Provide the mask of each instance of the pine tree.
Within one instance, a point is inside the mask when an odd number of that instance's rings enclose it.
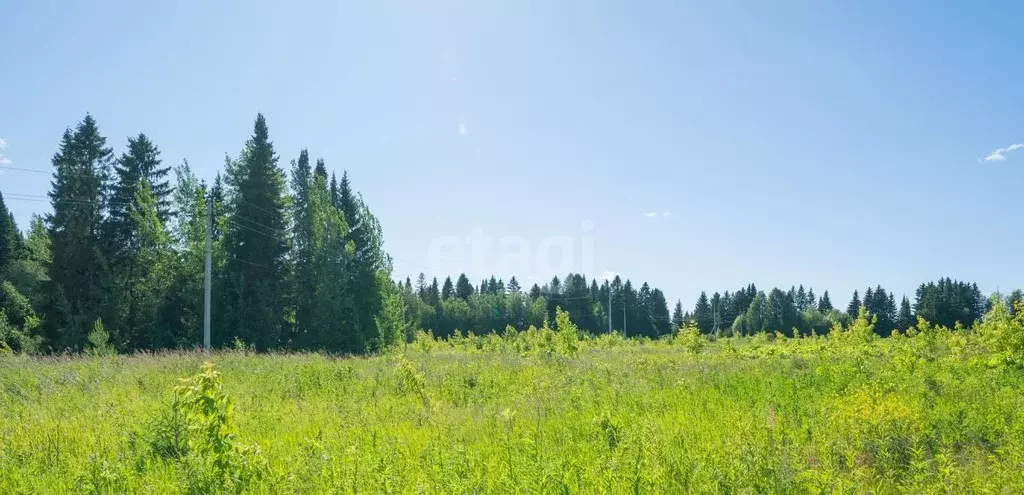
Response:
[[[23,255],[24,243],[20,232],[17,227],[13,215],[8,209],[4,201],[2,193],[0,191],[0,281],[4,278],[8,269],[15,261]]]
[[[338,186],[334,172],[332,171],[330,180],[329,191],[331,203],[333,205],[337,208],[340,207],[338,191]]]
[[[325,343],[325,329],[318,327],[318,317],[317,313],[320,309],[316,305],[318,287],[324,274],[317,272],[317,267],[314,262],[318,249],[323,249],[322,225],[316,222],[324,220],[324,211],[313,211],[315,204],[316,184],[310,167],[308,150],[302,149],[297,160],[292,160],[290,183],[293,199],[291,203],[292,235],[291,235],[294,270],[292,280],[292,302],[295,313],[293,326],[288,337],[294,347],[301,348],[314,348]]]
[[[714,324],[714,318],[710,302],[705,292],[702,291],[698,299],[693,312],[693,317],[701,333],[708,334],[712,332]]]
[[[801,312],[806,309],[809,305],[807,302],[807,294],[802,284],[800,284],[798,289],[796,292],[794,300],[796,305],[796,309]]]
[[[50,194],[53,212],[46,217],[51,241],[52,255],[46,292],[49,296],[44,313],[46,337],[52,349],[68,348],[80,349],[85,345],[87,332],[107,308],[108,282],[107,263],[102,254],[102,223],[105,206],[104,186],[108,179],[112,150],[106,146],[106,139],[101,136],[95,120],[88,114],[73,132],[65,130],[59,150],[52,159],[55,171]]]
[[[639,326],[632,330],[632,335],[641,335],[649,338],[653,338],[657,336],[657,329],[653,317],[653,293],[648,283],[644,282],[637,294],[637,319]]]
[[[904,331],[914,325],[915,321],[908,298],[904,295],[901,302],[899,312],[896,321],[896,328],[899,330]]]
[[[818,310],[824,313],[830,311],[834,309],[827,290],[826,290],[821,297],[818,302]]]
[[[630,336],[636,336],[641,330],[641,324],[642,320],[639,317],[638,296],[637,291],[633,289],[632,282],[628,279],[623,284],[622,288],[624,316],[623,314],[624,323],[623,323],[625,335]]]
[[[854,290],[853,297],[847,307],[846,312],[851,318],[857,318],[859,314],[859,309],[861,306],[861,302],[859,298],[857,290]]]
[[[681,300],[677,300],[677,302],[673,310],[672,317],[672,324],[675,328],[679,328],[683,325],[684,321],[684,315],[682,307]]]
[[[427,294],[426,303],[431,306],[438,306],[440,299],[440,293],[439,284],[437,278],[433,277],[431,285],[429,287]]]
[[[132,223],[129,213],[133,210],[137,191],[143,181],[148,183],[155,203],[158,217],[162,224],[167,224],[171,215],[171,198],[173,191],[167,178],[170,168],[162,166],[159,149],[145,134],[141,133],[137,136],[128,140],[128,150],[120,156],[114,164],[115,180],[112,189],[110,200],[109,215],[107,220],[111,262],[119,262],[124,254],[123,250],[127,248],[126,243],[134,234],[129,227]]]
[[[226,294],[229,305],[225,310],[226,327],[223,331],[223,337],[236,336],[260,350],[275,348],[281,343],[284,320],[285,283],[288,242],[285,231],[286,225],[284,174],[277,164],[277,159],[264,117],[258,113],[251,138],[246,144],[237,163],[228,172],[228,184],[232,189],[230,226],[226,234],[225,244],[228,260],[225,272]]]
[[[652,308],[652,314],[653,324],[656,330],[655,335],[659,337],[672,333],[672,324],[669,313],[667,302],[663,292],[659,289],[655,288],[652,292],[650,305]]]
[[[354,327],[361,341],[368,343],[375,341],[377,332],[376,317],[383,307],[383,299],[387,294],[391,271],[391,260],[383,250],[383,235],[377,218],[372,214],[359,195],[354,192],[345,170],[337,187],[337,206],[342,212],[349,229],[348,236],[353,243],[355,251],[351,264],[352,284],[357,317]]]
[[[455,297],[465,300],[469,298],[473,293],[474,291],[472,286],[465,274],[463,273],[458,277],[455,288]]]
[[[417,281],[415,287],[415,292],[421,300],[426,301],[428,297],[428,285],[426,281],[426,277],[424,273],[420,272],[417,278]]]
[[[534,283],[529,292],[529,296],[531,300],[536,301],[542,297],[542,293],[541,289],[538,284]]]
[[[816,304],[818,300],[815,295],[813,288],[809,288],[806,297],[803,309],[814,309]]]
[[[712,333],[719,334],[723,328],[722,313],[723,312],[722,305],[722,296],[716,291],[712,296],[710,300],[712,311]]]
[[[441,293],[442,300],[447,300],[453,297],[455,293],[453,284],[450,275],[445,280]]]
[[[507,286],[507,289],[509,293],[517,294],[522,290],[515,276],[512,276]]]
[[[320,177],[325,183],[328,179],[326,166],[324,161],[322,158],[318,158],[316,164],[314,173],[316,177]]]

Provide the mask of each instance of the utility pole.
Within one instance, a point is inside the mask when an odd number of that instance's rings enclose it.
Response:
[[[213,199],[212,194],[207,197],[207,211],[208,213],[206,225],[205,252],[204,295],[204,332],[203,337],[204,351],[209,353],[211,346],[211,295],[212,289],[211,285],[212,273],[212,242],[213,216]]]

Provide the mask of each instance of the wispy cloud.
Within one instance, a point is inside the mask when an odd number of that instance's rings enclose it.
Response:
[[[3,153],[0,153],[0,165],[9,165],[12,163],[10,159],[6,157]],[[5,138],[0,137],[0,150],[7,149],[8,144]]]
[[[672,216],[672,212],[666,211],[662,212],[645,212],[644,215],[645,217],[652,218],[662,217],[663,218],[671,217]]]
[[[602,273],[601,278],[604,280],[611,280],[620,275],[616,272],[608,270],[606,270]]]
[[[663,217],[668,217],[672,216],[672,213],[667,211],[661,213]]]
[[[647,212],[643,214],[645,215],[644,216],[651,218],[657,217],[659,213],[655,212]]]
[[[463,136],[467,135],[468,133],[468,129],[466,125],[460,123],[459,128],[459,134]]]
[[[984,161],[1005,161],[1007,153],[1012,152],[1021,148],[1024,148],[1024,144],[1019,143],[1015,143],[1008,146],[1004,148],[997,149],[992,152],[984,158]]]

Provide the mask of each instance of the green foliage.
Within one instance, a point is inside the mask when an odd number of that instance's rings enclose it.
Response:
[[[556,308],[555,324],[559,340],[558,350],[563,354],[569,356],[575,356],[579,349],[579,336],[580,332],[577,326],[572,323],[568,312],[564,311],[559,307]]]
[[[89,356],[109,356],[116,355],[116,350],[110,342],[110,337],[103,324],[101,319],[97,319],[87,337],[87,343],[85,351]]]
[[[693,354],[699,354],[704,348],[707,343],[707,339],[701,334],[699,330],[693,322],[688,322],[678,329],[673,339],[673,343],[680,346]]]
[[[381,352],[386,352],[397,348],[405,340],[405,320],[403,316],[403,304],[396,288],[387,292],[384,298],[384,305],[380,315],[376,317],[375,321],[377,328],[378,338],[374,345],[375,349]]]

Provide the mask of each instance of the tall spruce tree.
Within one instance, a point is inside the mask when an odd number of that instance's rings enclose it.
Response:
[[[455,287],[455,296],[461,299],[465,300],[472,295],[474,291],[472,286],[468,278],[463,272],[458,278]]]
[[[103,257],[102,226],[105,203],[104,186],[107,182],[113,153],[100,133],[95,120],[88,114],[72,133],[69,129],[65,131],[58,151],[51,161],[55,169],[50,196],[53,212],[46,217],[51,241],[52,261],[49,266],[48,301],[44,311],[45,335],[51,349],[81,349],[94,322],[102,317],[109,301],[109,279],[107,260]]]
[[[155,203],[158,217],[163,225],[170,220],[172,195],[173,191],[168,178],[170,167],[163,167],[159,149],[143,132],[137,136],[128,138],[128,149],[116,161],[113,167],[115,174],[110,200],[109,215],[107,221],[109,228],[109,240],[111,244],[111,260],[119,260],[125,248],[131,249],[125,244],[133,235],[129,228],[132,223],[129,213],[134,209],[137,190],[143,181],[147,181]]]
[[[672,317],[672,324],[675,328],[679,328],[683,325],[684,321],[684,316],[683,309],[681,301],[677,299],[677,302],[673,310]]]
[[[817,309],[822,312],[828,312],[834,309],[829,295],[828,291],[826,290],[821,297],[818,302]]]
[[[447,300],[453,297],[455,294],[454,284],[453,283],[450,276],[447,276],[444,283],[442,288],[441,295],[442,300]]]
[[[652,290],[650,306],[652,307],[652,316],[653,324],[656,330],[655,335],[660,337],[672,333],[672,324],[666,299],[663,292],[660,289],[656,288]]]
[[[253,134],[243,150],[240,157],[228,171],[227,183],[232,190],[230,196],[230,224],[226,233],[225,246],[228,258],[225,273],[225,292],[227,304],[222,337],[236,336],[260,350],[275,348],[281,343],[284,320],[285,287],[287,254],[289,249],[286,227],[284,172],[279,168],[264,115],[258,114],[254,126]]]
[[[350,265],[351,284],[356,312],[355,331],[368,346],[377,341],[377,318],[383,307],[384,296],[389,293],[391,272],[391,261],[383,248],[383,235],[378,221],[365,204],[361,196],[355,193],[351,186],[345,170],[337,187],[337,206],[341,211],[348,226],[348,237],[353,243],[355,252]]]
[[[704,334],[708,334],[712,332],[714,325],[714,317],[711,305],[708,297],[706,293],[702,291],[698,299],[693,312],[693,317],[699,330]]]
[[[852,298],[846,309],[846,313],[852,318],[857,318],[861,306],[861,302],[857,290],[855,290]]]
[[[904,295],[901,302],[899,311],[896,320],[896,329],[903,331],[906,330],[915,324],[914,316],[912,312],[910,303],[907,297]]]
[[[322,235],[322,224],[317,224],[317,220],[324,221],[323,212],[318,211],[316,220],[312,211],[315,182],[313,177],[307,149],[302,149],[297,160],[291,161],[290,185],[292,196],[291,209],[292,231],[291,239],[292,257],[294,265],[291,293],[295,313],[294,322],[288,338],[296,348],[313,348],[324,343],[324,330],[316,327],[318,319],[316,301],[317,290],[323,274],[316,272],[317,267],[314,263],[315,251],[323,246],[317,246],[314,237],[314,232]]]

